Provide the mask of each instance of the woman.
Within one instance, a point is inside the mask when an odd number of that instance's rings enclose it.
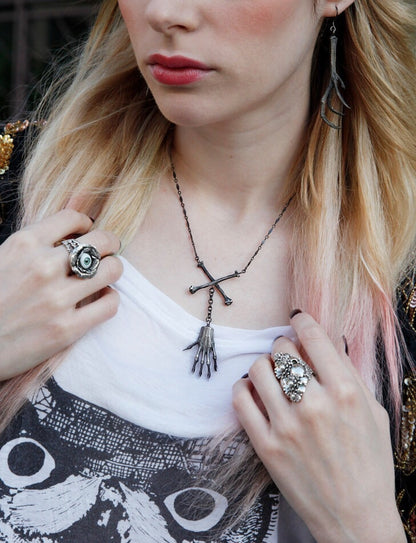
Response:
[[[105,2],[70,85],[47,114],[48,122],[34,147],[23,178],[24,229],[8,239],[1,250],[10,263],[21,262],[16,274],[36,276],[35,287],[21,287],[6,325],[2,396],[3,424],[0,476],[3,487],[0,505],[2,538],[15,541],[234,541],[403,542],[406,535],[396,503],[390,425],[397,444],[403,371],[410,363],[397,322],[397,287],[412,292],[412,282],[402,283],[413,266],[415,235],[415,62],[411,39],[414,21],[404,0],[334,0],[121,0]],[[89,330],[71,349],[36,366]],[[29,355],[30,332],[38,344]],[[17,347],[12,340],[19,333],[26,339]],[[117,237],[122,240],[122,256],[117,258]]]

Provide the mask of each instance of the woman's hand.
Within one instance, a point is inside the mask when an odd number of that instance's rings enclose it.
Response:
[[[70,209],[66,209],[31,226],[25,228],[9,237],[0,248],[0,380],[4,380],[26,371],[67,347],[96,325],[115,315],[119,301],[118,293],[107,286],[118,280],[122,272],[122,265],[119,259],[111,255],[119,251],[119,240],[111,233],[96,230],[89,232],[93,223],[87,216]],[[95,245],[102,257],[97,273],[92,279],[80,279],[70,273],[68,251],[61,245],[55,246],[63,238],[80,235],[78,242]],[[94,300],[77,308],[79,302],[94,295]]]
[[[343,342],[336,348],[330,341],[321,327],[308,314],[300,313],[294,316],[291,323],[298,337],[304,357],[316,374],[308,383],[302,399],[298,404],[288,400],[274,374],[270,356],[263,356],[254,363],[249,372],[249,378],[238,381],[234,388],[234,406],[240,421],[247,433],[254,448],[274,481],[287,500],[307,524],[312,534],[319,543],[406,543],[405,535],[395,503],[394,467],[390,436],[388,415],[364,384],[346,354]],[[295,344],[282,336],[273,344],[273,353],[285,352],[298,357],[299,352]]]

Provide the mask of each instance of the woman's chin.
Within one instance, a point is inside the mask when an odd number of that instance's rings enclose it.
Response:
[[[201,127],[216,122],[212,119],[211,119],[206,115],[201,114],[201,112],[197,113],[193,113],[188,111],[180,111],[164,110],[160,108],[162,115],[169,121],[173,124],[178,126],[191,127]]]
[[[155,96],[155,100],[162,114],[167,120],[176,125],[180,126],[195,127],[213,124],[221,120],[218,110],[218,106],[213,106],[207,103],[203,103],[199,100],[190,100],[185,96],[183,100],[179,99],[166,100]]]

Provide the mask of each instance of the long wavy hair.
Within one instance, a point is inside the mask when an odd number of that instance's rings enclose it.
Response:
[[[292,204],[296,217],[290,277],[293,307],[301,307],[312,314],[335,341],[344,334],[348,339],[351,358],[365,380],[398,420],[400,406],[403,353],[396,315],[396,294],[398,285],[414,266],[416,229],[416,64],[413,39],[416,34],[415,10],[404,0],[357,0],[337,19],[341,53],[340,68],[347,85],[345,97],[351,108],[344,117],[341,131],[332,129],[320,119],[320,101],[329,80],[328,24],[324,22],[315,50],[311,76],[310,119],[288,185],[294,196]],[[98,217],[94,226],[114,231],[126,244],[143,220],[158,179],[169,165],[168,149],[171,142],[172,126],[160,113],[138,70],[127,32],[115,0],[106,0],[85,46],[69,72],[47,95],[37,117],[49,119],[30,153],[22,185],[23,225],[62,209],[72,195],[82,195],[82,212]],[[53,359],[2,384],[0,390],[0,429],[6,425],[31,393],[52,374],[57,359]]]

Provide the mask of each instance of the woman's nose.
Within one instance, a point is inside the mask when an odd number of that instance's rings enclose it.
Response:
[[[190,32],[196,29],[199,21],[198,8],[198,0],[149,0],[146,12],[146,16],[149,23],[155,31],[169,35],[178,31]]]

